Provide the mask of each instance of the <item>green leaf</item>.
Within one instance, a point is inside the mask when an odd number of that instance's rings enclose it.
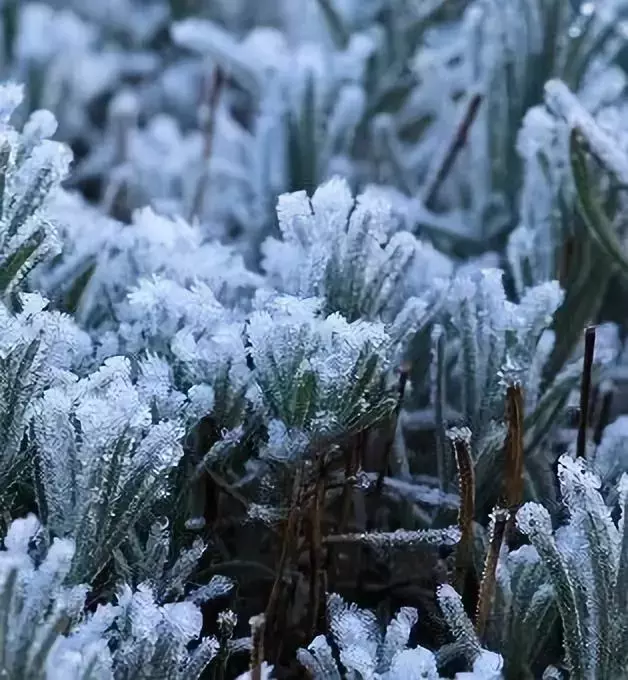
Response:
[[[343,19],[337,9],[334,5],[332,0],[317,0],[319,6],[324,17],[331,37],[337,48],[342,50],[346,48],[349,43],[350,37],[350,32]]]
[[[621,272],[628,277],[628,258],[623,251],[619,240],[610,222],[593,193],[593,183],[589,175],[586,163],[586,158],[578,132],[574,130],[571,134],[570,141],[570,154],[572,171],[576,189],[578,203],[583,219],[590,235],[600,246],[606,255]]]
[[[4,295],[23,266],[36,251],[43,242],[45,235],[43,230],[37,230],[32,236],[25,241],[19,249],[0,264],[0,295]]]

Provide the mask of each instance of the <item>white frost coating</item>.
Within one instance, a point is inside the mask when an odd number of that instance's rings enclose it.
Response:
[[[150,402],[142,402],[142,395],[131,379],[131,366],[129,360],[114,356],[104,364],[99,371],[76,383],[48,389],[36,407],[34,417],[34,434],[42,464],[41,482],[45,495],[48,513],[48,527],[58,535],[73,535],[78,544],[73,569],[80,578],[91,578],[101,570],[110,557],[112,546],[109,541],[124,526],[132,527],[144,511],[166,493],[168,475],[177,465],[183,453],[180,442],[184,431],[177,421],[151,422]],[[135,510],[123,499],[132,487],[138,495],[145,494],[145,503]],[[111,478],[117,480],[106,498],[101,497]],[[78,526],[90,526],[79,535],[72,534]],[[104,502],[107,506],[107,512],[100,511]],[[74,471],[75,460],[81,468]]]
[[[391,341],[382,324],[359,321],[350,324],[338,313],[325,317],[316,312],[321,301],[314,299],[304,301],[290,296],[277,296],[269,300],[248,318],[246,336],[250,344],[250,354],[255,366],[254,377],[260,388],[269,411],[270,419],[284,420],[285,431],[277,424],[273,425],[273,441],[278,443],[288,429],[303,430],[313,437],[353,427],[380,408],[388,408],[388,391],[382,392],[378,386],[388,373]],[[359,393],[353,392],[353,377],[368,361],[374,361],[374,371]],[[288,402],[278,398],[289,389],[296,396]],[[303,390],[303,396],[296,401],[299,390]]]
[[[617,178],[623,184],[628,183],[628,164],[625,153],[612,135],[601,129],[593,117],[589,114],[576,97],[563,82],[556,80],[550,80],[545,87],[546,101],[549,108],[559,116],[563,118],[571,128],[576,129],[583,135],[592,151]]]
[[[259,676],[260,680],[273,680],[273,672],[274,666],[269,664],[264,661],[261,666],[259,670]],[[254,676],[253,675],[252,671],[248,671],[238,676],[235,680],[252,680]]]
[[[277,210],[282,240],[270,238],[263,245],[263,266],[273,284],[281,291],[299,296],[323,296],[328,311],[338,311],[352,319],[358,314],[364,318],[393,323],[401,312],[407,297],[423,295],[438,275],[447,276],[449,271],[437,254],[407,231],[396,230],[399,221],[392,209],[394,204],[384,192],[372,187],[354,199],[346,181],[336,177],[318,188],[310,200],[304,191],[280,196]]]
[[[517,512],[517,525],[522,532],[528,535],[537,534],[546,535],[551,534],[552,529],[551,520],[548,512],[542,505],[535,503],[527,503]]]
[[[382,680],[400,680],[405,677],[408,680],[441,680],[437,667],[436,659],[433,653],[427,649],[420,647],[413,649],[406,649],[400,652],[395,655],[390,666],[390,670],[382,676]]]
[[[71,623],[79,622],[84,605],[88,586],[67,587],[62,584],[68,573],[74,552],[74,541],[55,539],[37,565],[27,552],[30,543],[40,530],[39,522],[32,514],[25,518],[14,521],[9,527],[0,556],[0,587],[4,594],[0,614],[5,620],[7,616],[14,623],[3,632],[3,667],[10,676],[22,674],[25,657],[34,660],[36,652],[43,651],[46,638],[52,634],[54,643],[39,659],[40,666],[30,667],[34,677],[44,677],[48,680],[80,680],[89,666],[93,668],[90,677],[96,680],[113,680],[110,652],[100,630],[95,636],[88,633],[86,624],[81,624],[67,637],[53,631],[60,614],[65,614]]]

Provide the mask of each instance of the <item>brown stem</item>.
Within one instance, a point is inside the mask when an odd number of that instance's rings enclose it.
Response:
[[[325,494],[324,459],[324,454],[321,458],[315,484],[316,491],[312,502],[309,552],[310,558],[310,574],[309,591],[311,611],[310,628],[310,638],[314,637],[317,631],[320,611],[321,575],[323,568],[323,551],[321,529],[322,513]]]
[[[576,453],[577,457],[586,457],[587,424],[588,423],[592,372],[596,334],[595,326],[590,326],[585,331],[585,338],[584,361],[580,397],[580,417],[577,441],[577,446]]]
[[[400,367],[398,397],[393,414],[392,421],[384,446],[384,454],[380,466],[375,486],[373,497],[369,499],[365,530],[369,532],[374,530],[376,522],[376,509],[379,507],[384,485],[384,481],[388,472],[390,459],[394,443],[396,429],[398,425],[399,417],[403,403],[409,375],[410,368],[406,363]],[[361,569],[358,575],[356,588],[359,593],[361,591],[364,581],[364,575]],[[367,546],[365,545],[360,553],[361,558],[369,555]]]
[[[475,625],[477,635],[482,640],[484,636],[492,605],[496,581],[496,570],[502,545],[510,515],[508,511],[502,508],[495,508],[492,514],[489,547],[485,560],[478,598]]]
[[[394,435],[397,427],[409,376],[410,367],[404,363],[400,370],[398,393],[398,397],[394,412],[391,428],[391,433],[387,441],[383,463],[380,469],[377,480],[375,490],[377,497],[381,495],[385,478],[388,472],[390,458],[394,442]]]
[[[363,445],[364,433],[361,432],[357,435],[355,443],[348,452],[345,458],[345,467],[344,486],[342,494],[340,518],[337,529],[338,533],[343,533],[348,525],[351,508],[353,493],[353,485],[351,480],[354,479],[359,467],[360,450]]]
[[[506,454],[504,488],[504,505],[514,513],[523,502],[524,482],[524,441],[523,422],[524,416],[523,391],[519,384],[508,386],[506,398],[507,402],[506,407],[508,426],[506,441]]]
[[[295,537],[297,527],[300,513],[300,500],[302,485],[303,469],[300,465],[297,469],[293,483],[290,508],[282,543],[282,549],[273,586],[270,594],[265,613],[265,619],[274,628],[273,624],[276,614],[284,578],[285,571],[289,556],[291,552],[291,546]]]
[[[250,623],[252,635],[252,644],[250,670],[251,672],[251,680],[261,680],[262,676],[262,665],[264,661],[264,633],[266,620],[264,614],[260,614],[251,618]]]
[[[215,67],[211,78],[204,77],[202,100],[199,113],[204,142],[203,151],[203,168],[195,189],[190,212],[188,216],[190,221],[195,217],[199,215],[202,207],[205,183],[207,179],[208,165],[212,153],[215,129],[216,113],[225,81],[224,73],[220,67]]]
[[[513,529],[516,513],[523,500],[524,486],[523,401],[523,392],[519,383],[507,387],[506,402],[506,411],[508,426],[505,447],[504,489],[501,498],[492,512],[489,548],[485,559],[476,612],[476,631],[480,640],[484,636],[488,619],[492,606],[496,582],[496,570],[502,545]]]
[[[458,125],[441,162],[432,180],[427,186],[423,195],[423,204],[427,209],[431,209],[438,193],[443,183],[449,174],[458,155],[466,143],[468,135],[472,125],[476,118],[483,98],[482,94],[476,93],[471,98],[466,108],[462,119]]]
[[[470,446],[470,430],[467,437],[464,431],[453,430],[450,435],[458,472],[459,481],[460,505],[458,516],[458,523],[461,534],[460,540],[456,548],[454,572],[454,586],[458,593],[463,596],[468,569],[471,562],[473,543],[473,522],[475,514],[475,482],[474,469]]]

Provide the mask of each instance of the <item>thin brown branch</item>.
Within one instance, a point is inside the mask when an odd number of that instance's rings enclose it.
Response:
[[[466,430],[455,429],[449,432],[458,472],[460,500],[460,504],[458,516],[458,523],[461,533],[460,540],[456,548],[454,572],[454,586],[458,593],[463,597],[467,573],[472,560],[473,538],[473,524],[475,513],[475,484],[474,467],[470,447],[470,431]]]
[[[319,463],[315,486],[316,491],[311,504],[310,523],[310,542],[309,546],[310,564],[310,570],[309,593],[311,618],[310,619],[310,638],[314,637],[317,631],[320,612],[321,576],[323,569],[323,551],[321,525],[325,494],[324,455],[322,455]]]
[[[212,76],[203,78],[202,99],[199,108],[199,121],[203,135],[203,152],[202,156],[203,168],[196,185],[188,217],[190,221],[200,214],[203,202],[204,190],[208,174],[208,165],[212,154],[215,130],[216,113],[225,81],[224,73],[220,67],[215,67]]]
[[[508,386],[506,396],[506,411],[508,427],[505,446],[504,491],[493,512],[491,518],[489,547],[485,560],[478,598],[475,624],[478,637],[482,639],[492,607],[496,583],[496,570],[502,545],[513,529],[516,513],[523,500],[524,484],[523,405],[523,393],[520,385],[516,384]]]
[[[300,513],[300,499],[302,487],[303,469],[300,465],[297,469],[293,483],[290,508],[282,543],[282,549],[277,569],[274,583],[270,594],[265,613],[265,620],[272,625],[275,619],[281,591],[284,581],[284,575],[289,556],[292,551],[291,545],[294,541]]]
[[[337,529],[338,533],[343,533],[348,525],[351,508],[354,489],[354,485],[352,482],[359,468],[360,458],[360,452],[364,445],[365,432],[361,431],[357,436],[354,444],[347,453],[345,457],[345,465],[344,486],[342,494],[341,504],[340,517]]]
[[[492,606],[496,581],[496,570],[510,514],[506,509],[496,507],[492,513],[490,531],[490,539],[488,551],[485,560],[478,598],[475,623],[476,633],[481,640],[484,636]]]
[[[262,665],[264,661],[264,633],[266,620],[264,614],[260,614],[251,618],[250,622],[252,637],[251,662],[250,661],[251,680],[262,680]]]
[[[589,413],[592,374],[592,370],[595,346],[596,330],[593,325],[585,330],[584,362],[580,395],[580,415],[576,453],[577,457],[586,457],[587,428]]]
[[[523,500],[524,484],[524,439],[523,422],[524,416],[523,393],[520,385],[512,385],[507,388],[506,402],[507,424],[505,473],[504,482],[504,504],[512,513],[517,511]]]
[[[442,159],[432,179],[427,185],[423,194],[423,204],[427,209],[431,209],[439,191],[445,180],[451,171],[457,157],[466,144],[467,138],[472,125],[477,116],[483,97],[480,93],[476,93],[471,98],[468,103],[461,121],[460,121]]]
[[[394,436],[399,420],[399,416],[402,407],[409,376],[410,366],[405,364],[400,367],[398,397],[393,416],[393,421],[391,425],[391,433],[386,444],[384,459],[380,468],[375,488],[375,492],[378,497],[382,494],[384,480],[388,472],[392,450],[394,443]]]

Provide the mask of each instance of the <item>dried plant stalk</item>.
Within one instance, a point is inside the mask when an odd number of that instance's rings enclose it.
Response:
[[[315,490],[311,504],[310,521],[310,543],[309,547],[310,561],[310,572],[309,593],[311,617],[310,622],[310,638],[314,637],[317,630],[320,611],[321,577],[323,569],[323,551],[321,527],[325,493],[325,457],[323,454],[320,458],[315,481]]]
[[[405,364],[400,368],[398,392],[398,397],[393,416],[393,421],[391,425],[391,434],[387,441],[383,463],[379,472],[376,485],[376,492],[378,498],[381,495],[384,479],[388,471],[391,453],[394,443],[394,434],[399,422],[399,415],[402,408],[408,381],[410,369],[409,365]]]
[[[476,613],[475,627],[478,638],[483,639],[492,605],[495,587],[496,569],[510,514],[507,509],[495,507],[491,516],[489,548],[485,560],[478,598]]]
[[[473,522],[475,514],[475,480],[473,462],[470,448],[471,432],[466,428],[454,428],[447,433],[452,445],[458,471],[460,498],[460,504],[458,516],[458,524],[460,531],[460,540],[456,548],[454,574],[454,586],[459,594],[463,596],[467,572],[471,561],[473,542]]]
[[[264,613],[251,618],[249,622],[251,627],[252,639],[251,659],[250,664],[251,680],[261,680],[262,676],[262,666],[264,659],[264,634],[266,619]]]
[[[585,338],[584,361],[580,397],[580,416],[577,443],[577,457],[585,457],[586,453],[587,425],[588,425],[591,388],[592,370],[595,346],[596,332],[595,327],[588,327],[585,331]]]
[[[482,638],[485,632],[488,619],[492,606],[496,581],[496,570],[502,545],[512,531],[517,511],[523,501],[524,485],[523,405],[523,392],[520,384],[514,384],[507,387],[506,401],[506,410],[508,426],[505,449],[504,491],[491,515],[489,548],[485,560],[477,605],[475,626],[478,637]]]
[[[524,416],[523,393],[521,385],[510,385],[507,390],[507,414],[508,428],[506,440],[506,452],[503,506],[511,510],[513,516],[523,500],[524,484],[524,443],[523,420]]]
[[[290,508],[282,543],[282,549],[272,589],[269,598],[265,613],[265,621],[270,622],[271,630],[275,628],[274,624],[280,597],[281,590],[289,557],[292,552],[292,544],[296,538],[297,528],[299,524],[300,508],[300,503],[302,492],[303,469],[300,465],[297,469],[293,483]]]
[[[464,111],[463,116],[454,133],[431,179],[426,185],[423,197],[423,203],[428,209],[432,209],[439,191],[445,180],[453,168],[455,161],[459,154],[466,144],[469,132],[478,114],[483,97],[480,93],[474,93],[470,99]]]

